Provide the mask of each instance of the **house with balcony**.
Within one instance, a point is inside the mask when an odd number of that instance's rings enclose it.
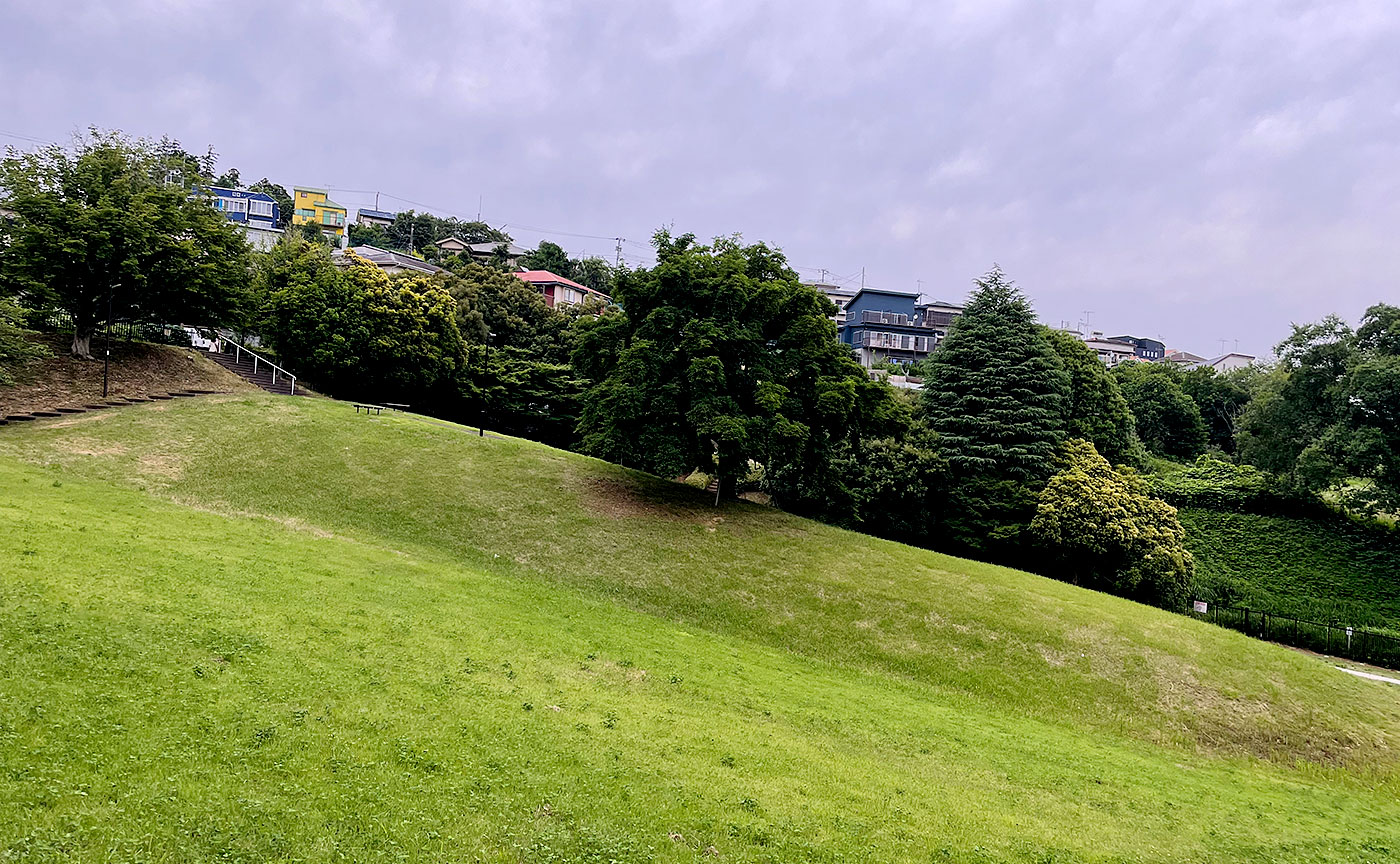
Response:
[[[832,316],[831,320],[839,326],[845,323],[845,306],[855,295],[860,290],[857,288],[827,283],[807,282],[806,285],[822,293],[833,302],[837,309],[836,315]]]
[[[266,193],[220,187],[208,187],[205,191],[212,207],[241,228],[245,237],[256,249],[268,249],[282,238],[283,231],[276,226],[280,218],[280,207],[274,199]]]
[[[952,304],[937,302],[919,304],[919,294],[866,287],[859,290],[845,305],[845,321],[838,326],[838,339],[851,347],[860,363],[867,368],[886,361],[909,365],[924,359],[945,339],[954,321],[961,315],[962,309]]]
[[[294,210],[291,223],[298,225],[309,223],[320,225],[323,231],[338,238],[344,237],[348,209],[328,199],[328,190],[306,187],[294,187],[293,194]]]

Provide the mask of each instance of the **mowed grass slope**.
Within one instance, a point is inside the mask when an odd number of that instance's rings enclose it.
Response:
[[[0,433],[0,856],[30,860],[654,860],[1273,861],[1390,860],[1400,852],[1395,736],[1400,727],[1399,691],[1343,675],[1321,662],[1175,616],[1022,574],[905,548],[740,503],[713,511],[689,490],[524,442],[485,439],[406,418],[357,419],[339,404],[255,396],[127,409]]]

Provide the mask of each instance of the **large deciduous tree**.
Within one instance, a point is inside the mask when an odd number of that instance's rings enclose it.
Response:
[[[1207,442],[1206,426],[1199,407],[1183,388],[1183,372],[1172,364],[1131,362],[1119,365],[1112,371],[1134,416],[1138,436],[1147,450],[1155,455],[1182,460],[1191,459],[1203,452]]]
[[[1064,365],[1070,381],[1069,398],[1066,404],[1066,434],[1070,437],[1089,441],[1103,457],[1112,463],[1138,466],[1142,459],[1141,446],[1138,440],[1133,416],[1117,382],[1099,358],[1085,343],[1068,332],[1044,328],[1046,337]]]
[[[266,301],[260,331],[282,362],[333,395],[398,401],[452,397],[458,375],[466,361],[464,344],[457,326],[457,304],[448,293],[425,276],[405,273],[390,277],[374,265],[348,252],[341,267],[332,263],[327,249],[292,236],[273,249],[259,269],[257,285]]]
[[[0,257],[0,290],[34,309],[63,311],[71,316],[74,332],[72,354],[90,358],[90,337],[109,316],[116,319],[213,325],[235,323],[248,277],[249,249],[241,235],[197,193],[203,177],[183,158],[159,144],[128,138],[119,133],[93,130],[69,149],[54,145],[24,154],[10,149],[0,165],[0,202],[17,215],[8,221]]]
[[[614,293],[625,311],[588,328],[575,355],[591,345],[601,348],[601,356],[577,363],[599,377],[588,394],[580,426],[583,448],[596,455],[663,475],[677,475],[698,467],[717,476],[722,494],[731,496],[752,462],[763,465],[769,490],[780,504],[799,511],[817,504],[829,476],[830,450],[877,427],[895,409],[887,386],[870,381],[835,337],[830,301],[801,283],[780,252],[762,244],[744,245],[736,236],[701,245],[689,234],[676,237],[663,230],[656,233],[657,265],[619,275]]]

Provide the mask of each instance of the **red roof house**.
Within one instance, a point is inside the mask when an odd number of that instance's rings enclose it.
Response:
[[[598,298],[606,302],[610,301],[609,296],[579,283],[546,270],[527,270],[514,273],[515,275],[536,288],[544,297],[546,304],[552,308],[559,306],[581,303],[590,296]]]

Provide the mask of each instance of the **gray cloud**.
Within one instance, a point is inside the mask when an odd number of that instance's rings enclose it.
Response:
[[[178,138],[195,150],[210,143],[248,178],[383,192],[465,215],[481,212],[528,243],[548,235],[575,251],[611,255],[613,242],[569,235],[623,236],[632,261],[644,260],[646,236],[663,223],[704,236],[737,231],[782,245],[807,276],[827,272],[955,299],[995,260],[1023,285],[1047,321],[1076,320],[1091,309],[1096,328],[1163,336],[1172,344],[1208,354],[1223,337],[1261,354],[1296,321],[1335,311],[1354,319],[1371,302],[1394,300],[1400,245],[1400,8],[1389,2],[1111,3],[966,2],[778,3],[687,2],[329,3],[144,2],[7,4],[0,11],[0,131],[60,140],[88,123]],[[372,196],[343,192],[347,204],[370,203]]]

